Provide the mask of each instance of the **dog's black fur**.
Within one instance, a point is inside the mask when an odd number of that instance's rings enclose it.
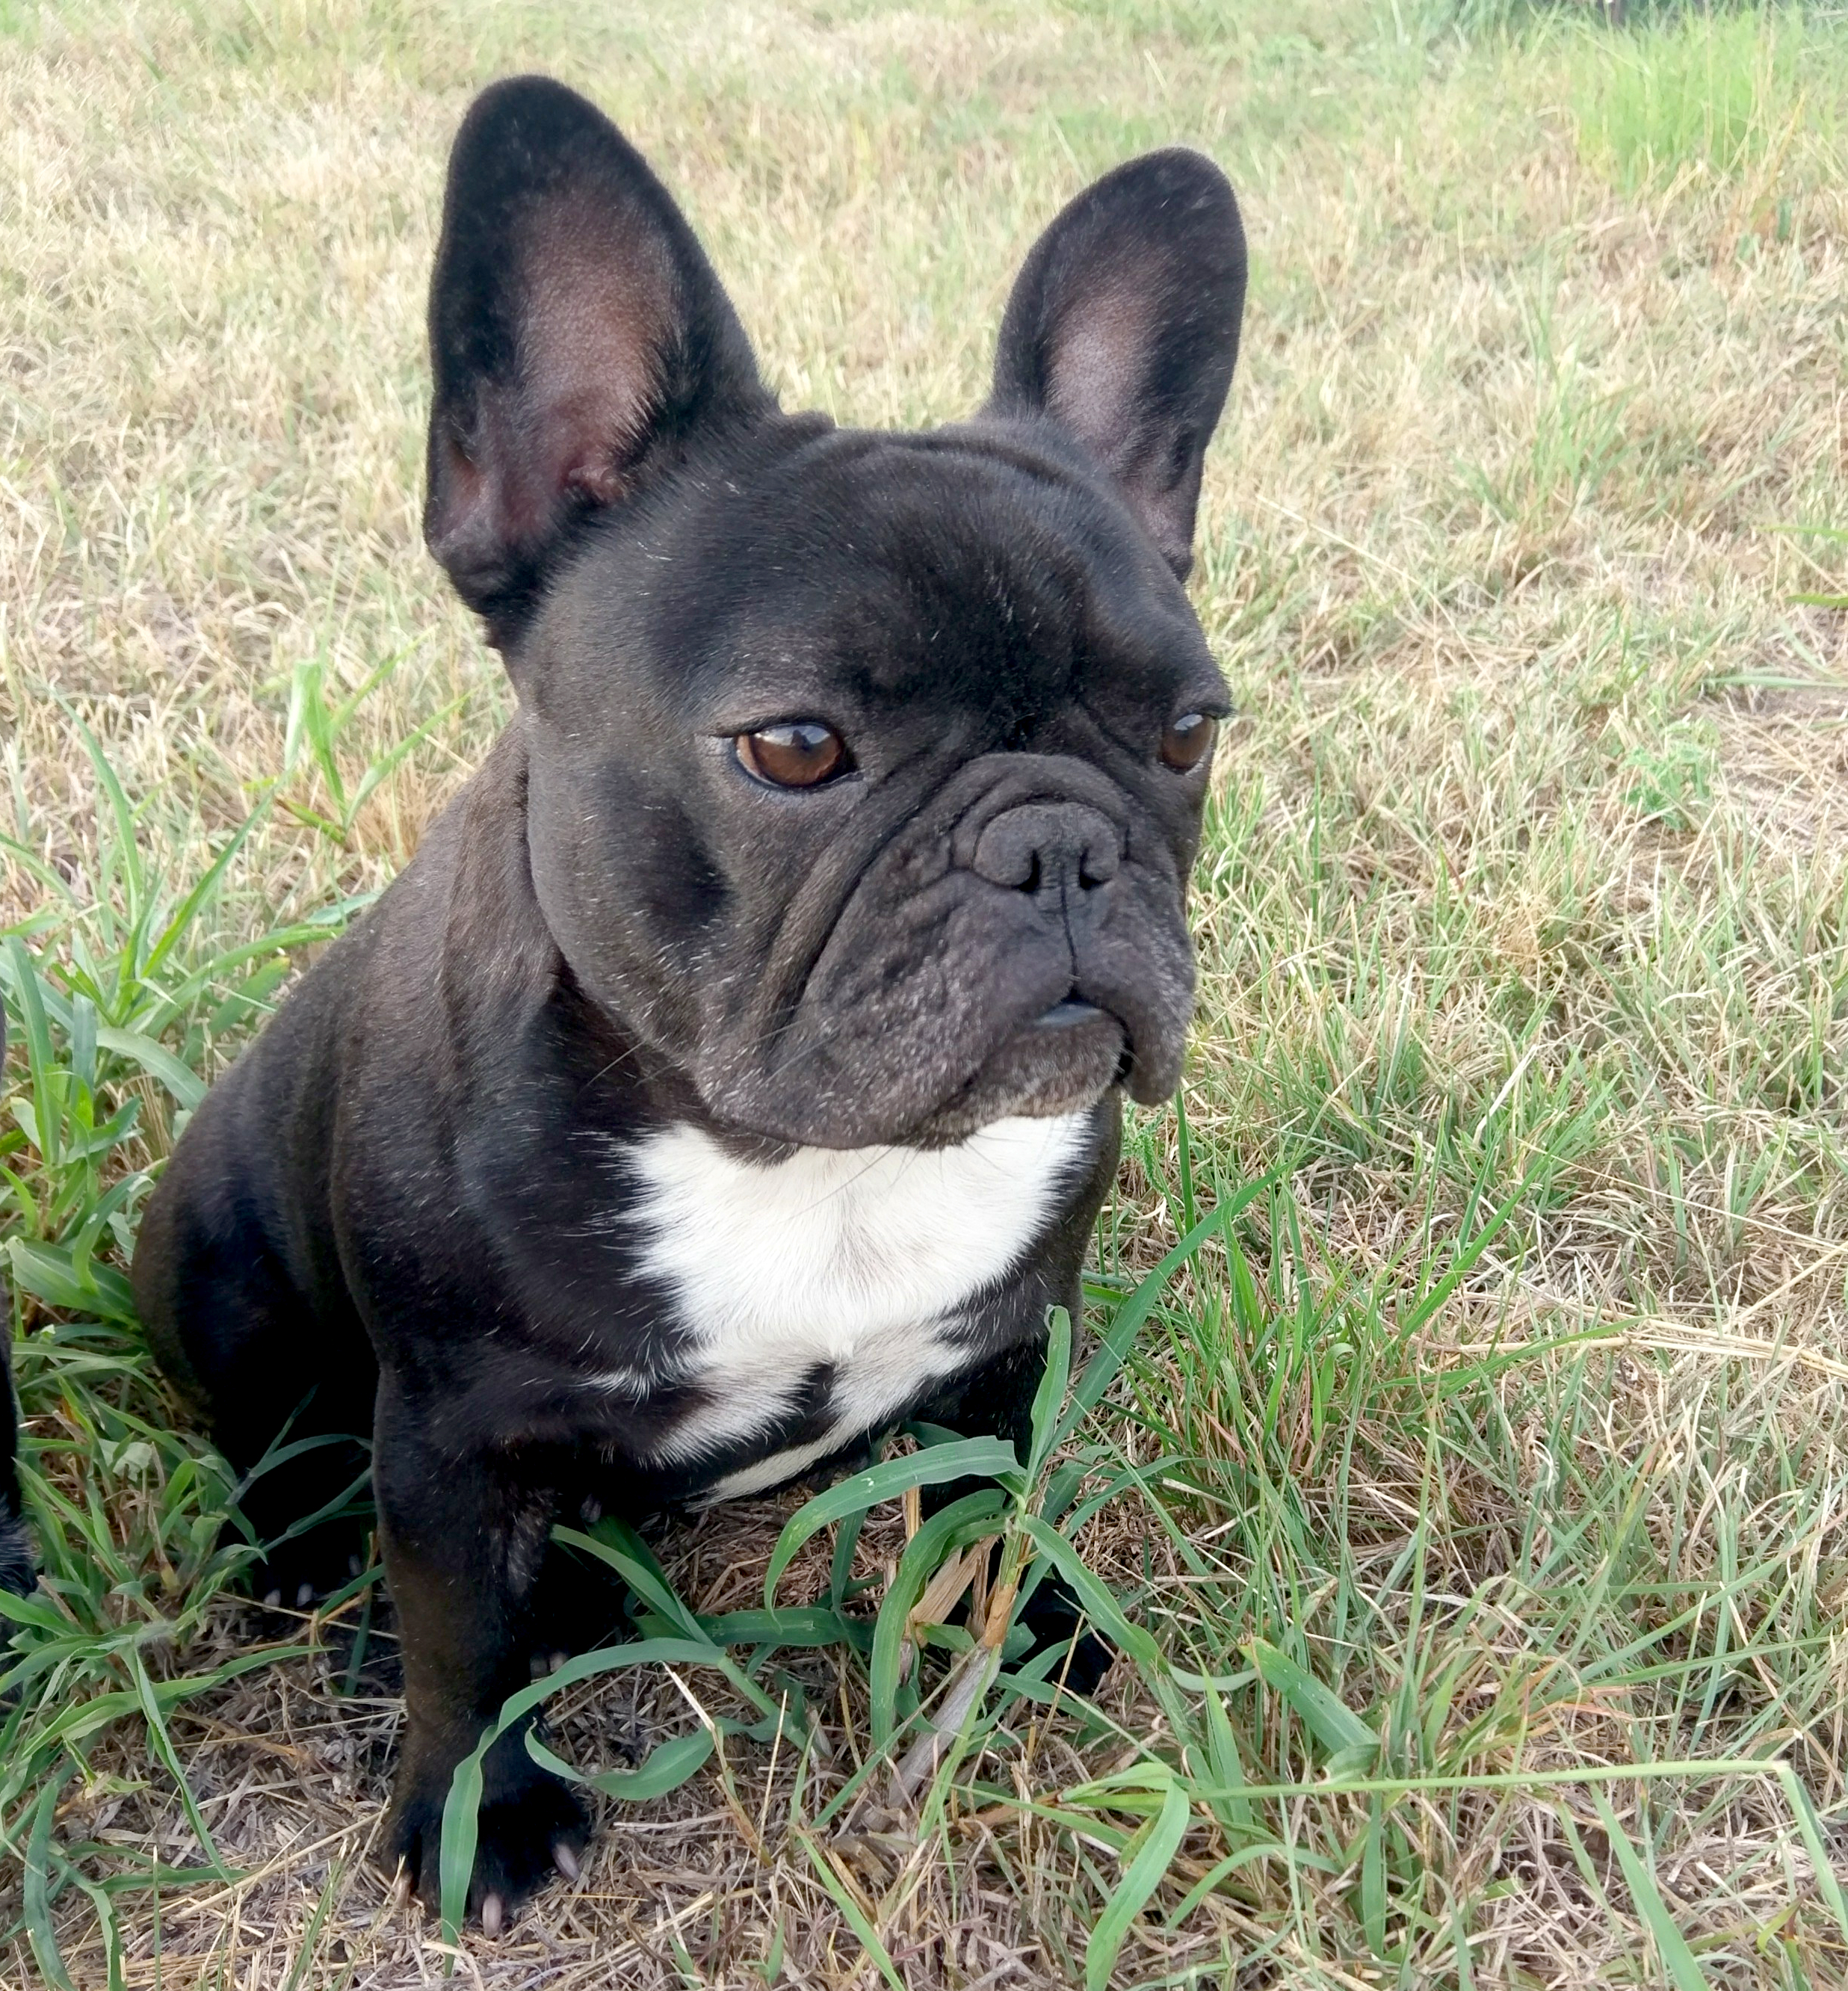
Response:
[[[8,1335],[0,1332],[0,1589],[24,1595],[35,1586],[36,1578],[30,1544],[22,1516],[16,1463],[17,1420],[9,1365]]]
[[[0,1325],[0,1589],[25,1595],[36,1584],[30,1544],[22,1517],[17,1468],[17,1416],[9,1368],[10,1330]],[[4,1015],[0,1013],[0,1058],[4,1057],[7,1035]],[[0,1303],[4,1303],[4,1288],[0,1286]]]
[[[946,1149],[1007,1117],[1081,1115],[1079,1158],[1025,1254],[957,1315],[957,1368],[890,1414],[1019,1439],[1040,1370],[1048,1306],[1078,1307],[1080,1261],[1116,1162],[1119,1087],[1156,1101],[1176,1084],[1193,988],[1182,897],[1198,833],[1206,767],[1163,764],[1161,743],[1180,714],[1223,713],[1224,689],[1183,594],[1202,462],[1234,364],[1245,264],[1236,203],[1217,168],[1180,151],[1135,160],[1079,196],[1031,253],[1004,316],[990,403],[969,424],[910,436],[855,433],[779,410],[693,233],[644,162],[597,111],[557,83],[526,77],[486,91],[456,139],[432,291],[427,540],[508,662],[519,716],[379,906],[322,958],[194,1118],[148,1210],[134,1271],[140,1308],[165,1364],[196,1391],[232,1462],[248,1467],[312,1393],[291,1435],[371,1433],[381,1538],[403,1638],[407,1724],[388,1842],[434,1899],[441,1812],[454,1766],[554,1632],[542,1621],[548,1527],[590,1503],[636,1516],[682,1503],[756,1460],[826,1438],[839,1377],[819,1362],[764,1429],[680,1456],[672,1435],[714,1407],[697,1333],[612,1210],[639,1140],[690,1127],[723,1155],[767,1167],[812,1149]],[[584,1841],[578,1802],[509,1736],[488,1757],[472,1899],[491,1921]],[[812,716],[848,741],[846,777],[801,792],[754,780],[734,742],[757,728]],[[361,1454],[337,1445],[302,1454],[252,1489],[251,1519],[272,1537],[344,1485]],[[287,1593],[344,1576],[348,1544],[325,1530],[291,1543],[261,1580]]]

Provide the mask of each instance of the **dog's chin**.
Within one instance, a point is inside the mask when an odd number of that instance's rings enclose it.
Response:
[[[959,1091],[924,1118],[907,1137],[907,1144],[934,1148],[959,1142],[997,1121],[1012,1118],[1045,1118],[1084,1111],[1095,1104],[1121,1076],[1127,1059],[1127,1036],[1118,1019],[1087,1002],[1067,1000],[1012,1033],[989,1057]]]
[[[870,1108],[844,1124],[832,1116],[822,1124],[798,1113],[741,1111],[733,1102],[700,1095],[701,1119],[707,1130],[743,1158],[775,1161],[799,1148],[822,1147],[847,1150],[893,1146],[938,1149],[960,1143],[999,1121],[1022,1118],[1047,1118],[1088,1111],[1119,1084],[1140,1098],[1136,1083],[1144,1068],[1125,1023],[1115,1015],[1087,1001],[1069,998],[1012,1031],[955,1091],[921,1113],[904,1116],[889,1110],[896,1102],[873,1081],[860,1089],[859,1103]]]

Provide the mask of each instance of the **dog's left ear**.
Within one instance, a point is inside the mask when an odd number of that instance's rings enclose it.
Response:
[[[1081,194],[1055,220],[1031,251],[1016,282],[1001,328],[989,412],[1001,416],[1048,415],[1083,443],[1111,475],[1177,575],[1188,573],[1203,454],[1224,403],[1236,359],[1246,284],[1246,247],[1237,206],[1226,176],[1203,155],[1178,148],[1149,154],[1118,168]]]
[[[683,215],[637,151],[594,106],[560,83],[541,77],[518,77],[493,85],[477,99],[461,125],[452,150],[429,306],[434,392],[429,434],[425,538],[465,601],[485,616],[497,643],[515,635],[580,519],[627,502],[696,442],[774,410],[737,318]]]

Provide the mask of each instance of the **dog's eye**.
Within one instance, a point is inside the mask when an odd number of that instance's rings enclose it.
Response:
[[[1202,761],[1212,744],[1217,731],[1217,721],[1200,713],[1189,713],[1172,720],[1163,733],[1159,749],[1161,760],[1169,767],[1182,773],[1193,769]]]
[[[785,788],[815,787],[846,770],[846,748],[839,734],[816,720],[782,722],[738,736],[735,742],[738,759],[748,772],[769,784]]]

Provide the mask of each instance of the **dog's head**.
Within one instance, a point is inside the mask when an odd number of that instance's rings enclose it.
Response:
[[[1006,308],[989,402],[968,424],[914,435],[842,431],[816,415],[785,416],[761,381],[746,335],[684,218],[638,154],[594,107],[555,82],[523,77],[494,86],[469,111],[452,154],[430,311],[434,379],[426,530],[431,546],[505,654],[523,708],[532,881],[556,942],[580,986],[687,1077],[718,1124],[784,1141],[842,1147],[952,1140],[1002,1116],[1074,1111],[1119,1081],[1150,1102],[1176,1083],[1193,981],[1183,904],[1225,690],[1184,594],[1203,456],[1230,382],[1244,289],[1244,237],[1230,186],[1203,157],[1162,151],[1121,166],[1073,201],[1029,255]]]

